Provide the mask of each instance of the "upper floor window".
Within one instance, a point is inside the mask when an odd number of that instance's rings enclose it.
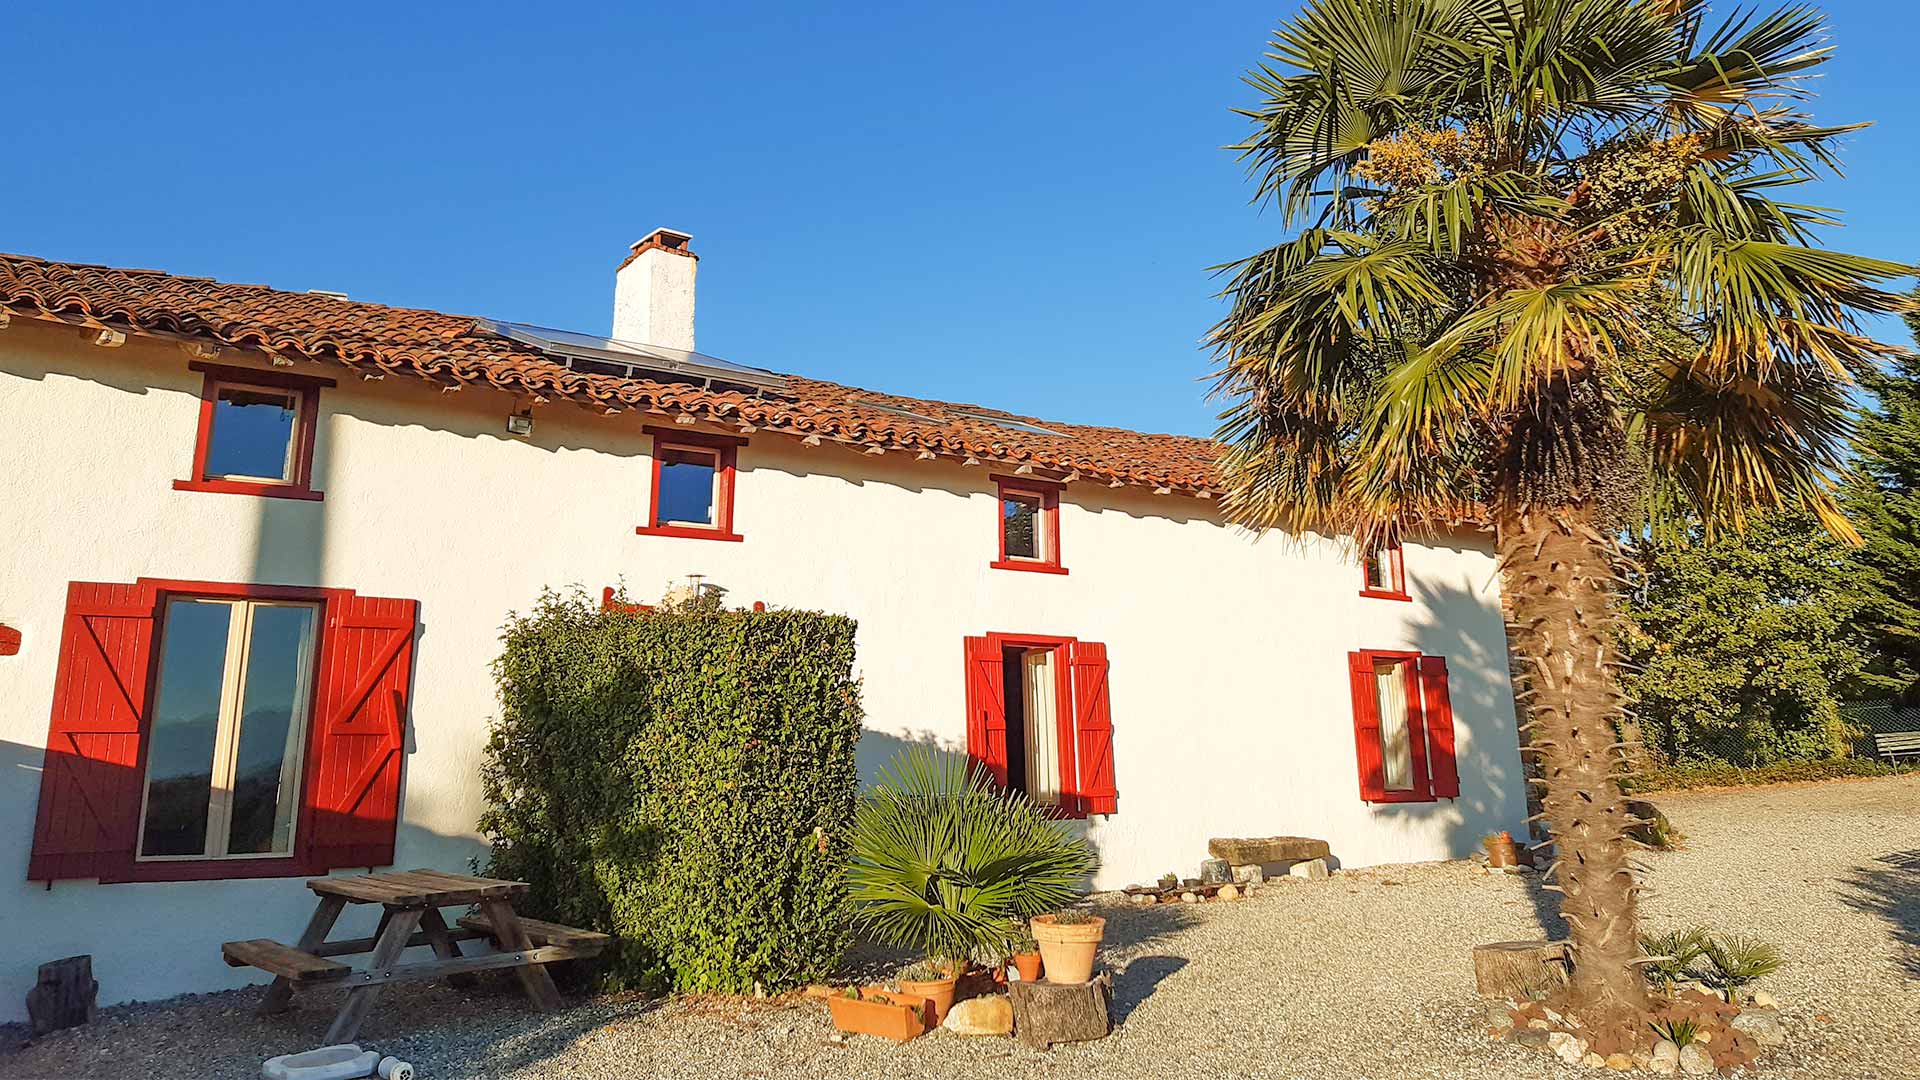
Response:
[[[317,500],[323,495],[311,488],[320,388],[335,384],[329,379],[196,362],[189,366],[205,374],[191,479],[174,481],[175,489],[222,492]]]
[[[1049,481],[1038,481],[1027,477],[995,475],[998,499],[997,521],[999,557],[991,565],[995,568],[1065,574],[1060,552],[1059,497],[1063,486]]]
[[[732,530],[737,450],[746,440],[733,437],[649,427],[654,440],[652,488],[648,522],[635,530],[640,534],[737,541],[743,539]]]
[[[1363,563],[1363,581],[1362,596],[1387,599],[1410,600],[1405,572],[1402,544],[1380,545],[1366,557]]]

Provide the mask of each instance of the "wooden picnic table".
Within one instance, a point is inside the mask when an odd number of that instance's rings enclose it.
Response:
[[[447,978],[458,983],[478,970],[511,969],[537,1010],[550,1011],[561,1006],[558,991],[544,965],[549,962],[597,955],[612,941],[608,935],[518,916],[512,904],[529,890],[526,883],[419,869],[411,871],[310,879],[306,886],[321,898],[296,946],[268,939],[225,942],[221,949],[228,965],[257,967],[275,975],[259,1011],[265,1015],[286,1010],[295,990],[341,984],[349,991],[326,1036],[327,1045],[352,1042],[381,988],[393,982]],[[327,937],[347,904],[381,904],[385,910],[373,937],[328,941]],[[459,942],[488,938],[498,951],[469,956],[462,953]],[[439,909],[455,906],[476,906],[477,910],[448,926]],[[400,963],[406,948],[429,946],[434,960]],[[365,967],[352,967],[331,957],[369,953]]]

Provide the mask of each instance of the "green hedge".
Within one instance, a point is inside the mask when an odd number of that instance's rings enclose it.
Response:
[[[494,845],[490,873],[531,883],[526,909],[540,917],[608,932],[620,939],[599,970],[610,988],[738,993],[785,988],[825,977],[845,950],[849,911],[844,876],[857,782],[855,750],[860,728],[858,688],[853,676],[855,622],[845,617],[809,612],[610,613],[579,592],[544,595],[530,614],[510,617],[494,669],[501,705],[481,771],[488,808],[479,823]]]
[[[1808,762],[1786,762],[1747,768],[1722,763],[1651,767],[1629,776],[1621,786],[1631,792],[1650,792],[1705,787],[1754,785],[1785,782],[1896,775],[1916,771],[1912,765],[1895,766],[1869,759],[1838,758]]]

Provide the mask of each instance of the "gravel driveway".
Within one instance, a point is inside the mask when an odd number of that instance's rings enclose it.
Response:
[[[1108,960],[1118,968],[1115,1033],[1107,1040],[1035,1053],[1006,1040],[963,1040],[940,1032],[901,1047],[864,1038],[837,1044],[819,1002],[596,1000],[546,1018],[530,1016],[510,979],[469,994],[435,986],[389,993],[361,1033],[364,1044],[413,1060],[422,1080],[668,1077],[1007,1077],[1528,1078],[1608,1075],[1565,1069],[1548,1057],[1491,1042],[1480,1025],[1467,948],[1478,941],[1540,936],[1545,903],[1531,879],[1484,874],[1470,862],[1388,867],[1337,874],[1328,882],[1282,881],[1239,903],[1110,909]],[[1920,1076],[1920,777],[1654,796],[1688,838],[1685,850],[1654,856],[1646,907],[1650,925],[1704,923],[1759,932],[1784,947],[1789,964],[1764,986],[1781,999],[1793,1042],[1759,1076],[1859,1080]],[[267,1055],[314,1044],[323,1033],[335,999],[319,994],[284,1017],[255,1018],[256,989],[105,1010],[98,1024],[0,1054],[0,1077],[252,1078]]]

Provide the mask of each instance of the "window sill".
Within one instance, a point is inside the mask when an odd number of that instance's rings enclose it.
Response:
[[[722,530],[687,526],[665,525],[638,526],[635,531],[638,535],[657,536],[732,542],[740,542],[744,538],[739,534]]]
[[[101,884],[258,879],[323,876],[324,871],[317,873],[300,858],[295,857],[252,859],[231,859],[136,862],[98,878]]]
[[[1415,791],[1405,792],[1388,792],[1378,796],[1368,797],[1363,797],[1363,801],[1373,804],[1435,803],[1440,801],[1440,797],[1427,793]]]
[[[174,490],[248,495],[309,501],[322,501],[325,493],[301,486],[215,479],[203,480],[175,480],[172,485]]]
[[[1360,597],[1367,598],[1403,601],[1412,601],[1412,596],[1407,592],[1401,592],[1381,590],[1372,590],[1364,589],[1359,592]]]
[[[1013,560],[997,560],[990,563],[990,568],[996,569],[1021,571],[1059,575],[1065,575],[1069,573],[1068,569],[1059,565],[1035,561]]]

